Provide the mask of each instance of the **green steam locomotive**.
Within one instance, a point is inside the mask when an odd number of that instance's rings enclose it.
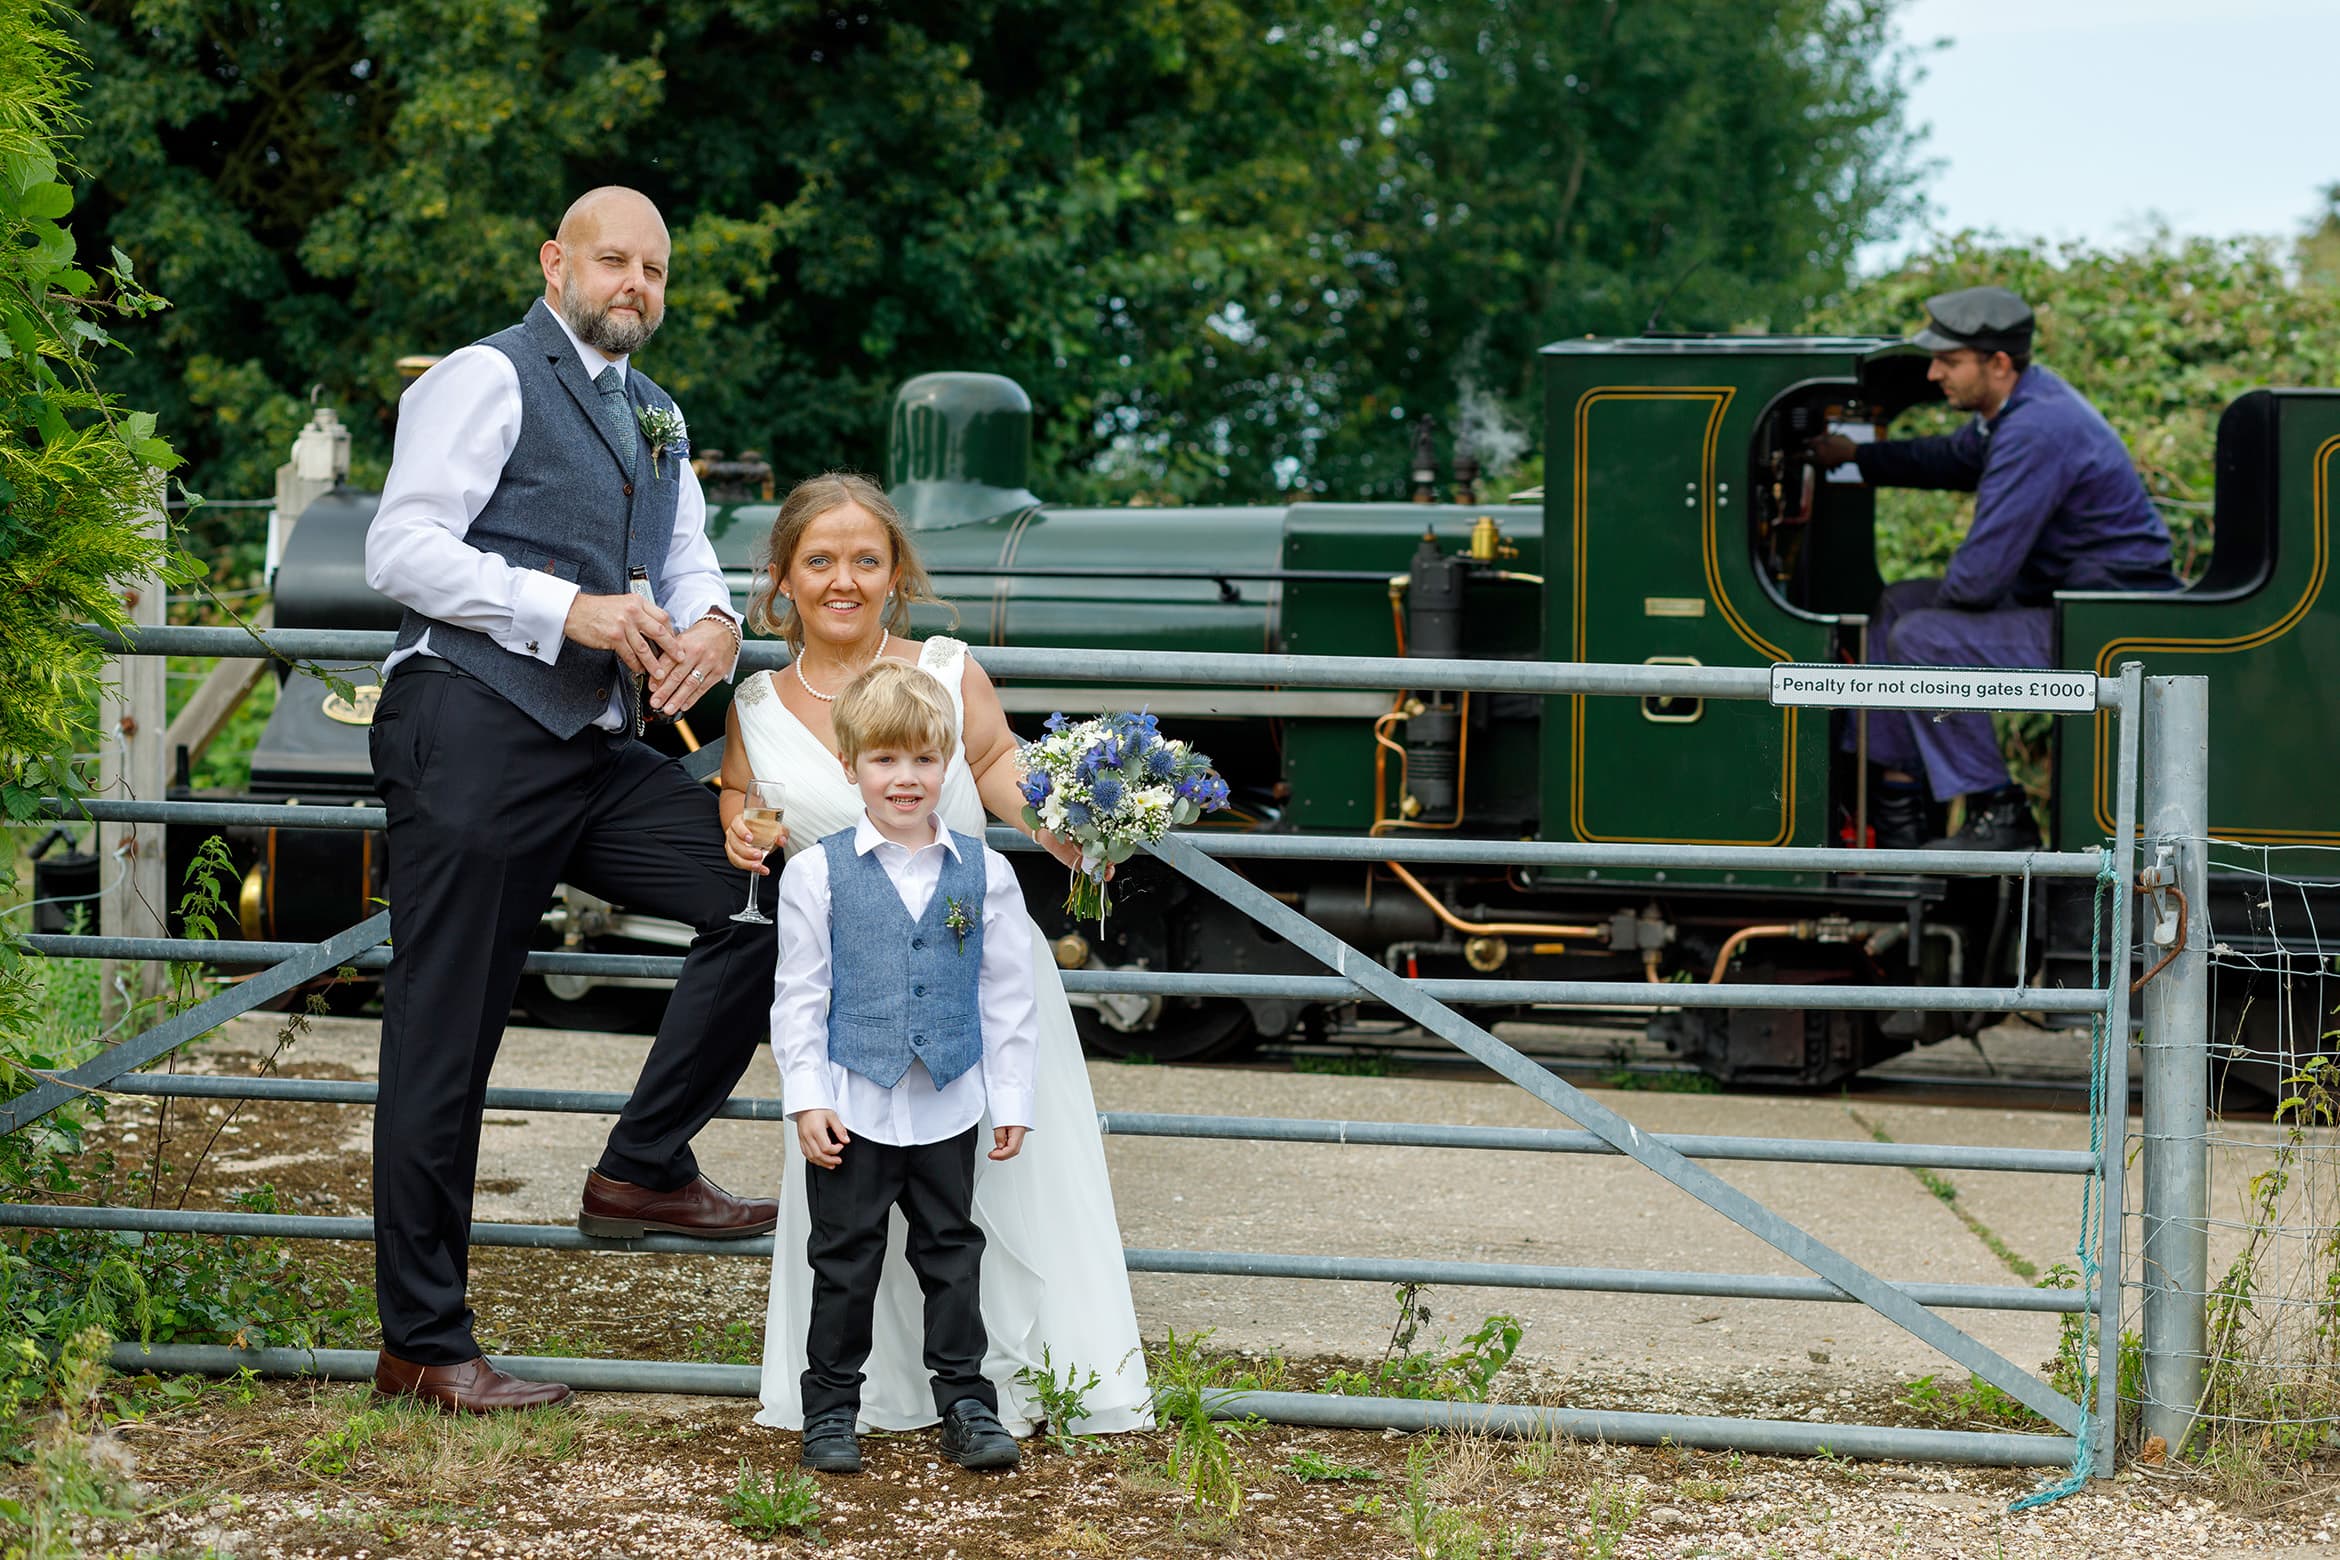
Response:
[[[887,476],[950,611],[919,624],[987,645],[1728,665],[1856,659],[1880,581],[1873,491],[1817,470],[1806,441],[1831,427],[1879,430],[1935,393],[1921,352],[1890,338],[1655,335],[1544,348],[1546,487],[1508,502],[1298,503],[1283,507],[1057,508],[1029,491],[1029,401],[1011,381],[983,374],[931,374],[904,386],[895,408]],[[1452,694],[1424,687],[1382,691],[1002,684],[1010,718],[1027,731],[1049,712],[1148,707],[1217,759],[1237,798],[1217,826],[1286,832],[1850,848],[1865,837],[1865,797],[1841,713],[1719,701]],[[1246,873],[1352,944],[1410,975],[1904,984],[2087,983],[2089,890],[1873,874],[1496,868],[1246,862]],[[2177,595],[2068,594],[2057,602],[2058,665],[2110,675],[2121,661],[2210,678],[2213,722],[2251,740],[2213,743],[2211,785],[2219,867],[2210,911],[2228,948],[2266,956],[2266,975],[2222,982],[2220,1035],[2263,1048],[2313,1022],[2274,990],[2339,955],[2340,899],[2309,883],[2270,895],[2262,848],[2340,843],[2327,775],[2335,738],[2314,668],[2340,664],[2340,601],[2324,602],[2340,392],[2251,392],[2226,410],[2217,435],[2216,549],[2201,580]],[[1136,864],[1106,930],[1050,922],[1060,870],[1025,857],[1029,894],[1066,967],[1317,973],[1311,961],[1171,875]],[[1823,1087],[1978,1016],[1819,1011],[1660,1012],[1651,1032],[1725,1083]],[[1106,996],[1081,999],[1084,1031],[1095,1048],[1168,1060],[1228,1054],[1262,1036],[1337,1034],[1356,1013],[1291,1001]],[[380,848],[289,834],[246,842],[251,935],[314,936],[349,922],[380,884]],[[305,516],[281,564],[276,619],[287,626],[390,626],[396,610],[364,590],[361,559],[370,496],[342,493]],[[364,734],[303,696],[283,701],[254,760],[254,793],[322,802],[364,793]],[[2050,842],[2095,845],[2113,826],[2107,720],[2063,716],[2051,736]],[[714,507],[710,534],[743,591],[775,509],[753,498]],[[580,945],[661,940],[618,908],[571,901],[548,922],[548,939]],[[531,1001],[556,1022],[590,1017],[591,981]],[[702,707],[688,742],[719,730],[720,712]]]

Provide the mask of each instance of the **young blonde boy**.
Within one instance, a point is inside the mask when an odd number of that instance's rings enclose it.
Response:
[[[864,818],[803,851],[783,870],[778,895],[779,958],[771,1037],[789,1113],[806,1159],[813,1292],[803,1377],[804,1466],[825,1472],[859,1471],[855,1427],[891,1208],[900,1206],[907,1222],[906,1254],[925,1294],[925,1351],[947,1457],[971,1469],[1013,1468],[1019,1451],[998,1420],[996,1389],[980,1370],[987,1343],[978,1303],[984,1235],[970,1216],[977,1128],[987,1107],[994,1123],[991,1159],[1013,1159],[1032,1121],[1037,1034],[1028,918],[1012,868],[978,839],[949,830],[934,814],[957,735],[948,692],[923,670],[881,660],[840,693],[831,714],[842,763],[863,794]]]

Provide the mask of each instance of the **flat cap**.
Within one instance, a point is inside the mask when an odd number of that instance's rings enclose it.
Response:
[[[2014,292],[1997,286],[1980,286],[1933,296],[1927,300],[1928,323],[1913,339],[1914,344],[1934,353],[1970,349],[1986,352],[2020,352],[2029,350],[2036,324],[2030,306]]]

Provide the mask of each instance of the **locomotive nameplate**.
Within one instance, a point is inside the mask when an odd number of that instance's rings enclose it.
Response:
[[[1770,701],[1774,706],[2021,712],[2088,713],[2097,706],[2097,681],[2086,672],[1782,663],[1772,666]]]
[[[328,692],[322,700],[321,711],[327,718],[343,724],[361,726],[370,726],[381,691],[380,685],[369,684],[353,687],[354,698],[345,698],[337,692]]]

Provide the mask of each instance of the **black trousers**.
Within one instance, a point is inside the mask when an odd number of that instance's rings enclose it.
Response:
[[[369,739],[378,789],[387,807],[393,954],[386,979],[374,1150],[378,1301],[386,1349],[417,1364],[455,1364],[479,1354],[466,1301],[469,1235],[484,1093],[525,959],[555,884],[563,880],[634,910],[684,921],[698,933],[630,1100],[612,1132],[598,1167],[606,1176],[667,1191],[698,1175],[689,1144],[739,1081],[767,1027],[777,949],[774,928],[728,920],[747,901],[746,875],[725,860],[714,794],[646,745],[592,727],[568,740],[556,738],[479,680],[427,657],[397,666],[378,704]]]
[[[997,1392],[981,1371],[987,1341],[980,1310],[980,1263],[986,1240],[970,1214],[978,1127],[938,1143],[898,1146],[857,1138],[845,1147],[837,1169],[807,1165],[806,1192],[810,1217],[808,1256],[814,1279],[800,1401],[807,1426],[823,1413],[858,1410],[864,1364],[872,1348],[873,1312],[893,1206],[901,1206],[907,1225],[905,1253],[924,1293],[924,1356],[938,1413],[971,1396],[997,1411]]]

